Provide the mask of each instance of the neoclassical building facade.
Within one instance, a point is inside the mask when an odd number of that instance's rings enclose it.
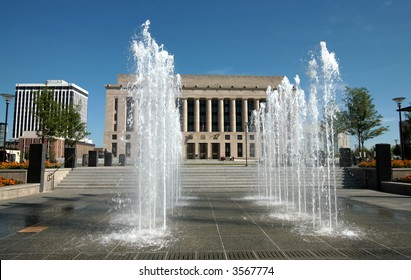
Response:
[[[197,159],[246,158],[246,151],[249,159],[256,158],[256,151],[254,133],[247,131],[247,149],[246,148],[246,126],[249,122],[253,110],[259,108],[260,102],[265,101],[267,86],[275,87],[282,82],[283,76],[234,76],[212,75],[182,75],[182,96],[180,101],[181,123],[184,141],[183,159]],[[132,103],[127,93],[127,86],[132,76],[127,74],[119,74],[117,84],[106,84],[106,112],[104,142],[104,148],[116,157],[122,154],[132,158],[135,153],[134,140],[136,136],[134,130],[127,121],[127,117],[132,110],[130,107]]]
[[[212,75],[182,75],[182,95],[180,100],[181,126],[184,141],[183,158],[188,160],[193,159],[246,159],[256,159],[258,155],[258,148],[256,144],[255,133],[248,129],[251,119],[252,111],[260,108],[260,103],[265,102],[267,86],[275,88],[283,81],[284,76],[234,76]],[[136,154],[135,139],[136,135],[133,127],[127,119],[133,111],[131,107],[133,103],[127,92],[127,86],[132,76],[127,74],[119,74],[117,84],[106,84],[106,112],[104,142],[104,148],[108,151],[113,153],[114,158],[124,153],[128,158],[132,158]]]

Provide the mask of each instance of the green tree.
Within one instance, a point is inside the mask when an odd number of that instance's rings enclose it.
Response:
[[[67,145],[72,147],[80,140],[90,134],[86,129],[86,124],[81,121],[81,104],[75,105],[71,102],[68,106],[63,108],[63,106],[55,101],[53,91],[46,87],[41,91],[40,91],[36,101],[37,110],[36,111],[36,118],[39,123],[39,130],[37,131],[37,135],[42,138],[42,143],[47,139],[49,143],[54,141],[57,138],[64,138]]]
[[[356,137],[358,141],[359,152],[363,151],[365,141],[381,135],[387,131],[388,131],[388,127],[382,125],[382,115],[378,114],[373,103],[373,99],[370,95],[368,90],[364,87],[358,88],[352,88],[346,87],[344,101],[346,109],[340,112],[338,122],[341,130],[345,131]]]
[[[61,136],[62,132],[61,127],[61,116],[62,112],[61,107],[54,99],[54,92],[46,87],[43,90],[39,91],[36,100],[36,109],[35,116],[37,121],[39,125],[39,128],[36,133],[41,138],[43,143],[47,140],[50,142]]]
[[[63,134],[65,141],[68,146],[72,147],[82,139],[83,139],[90,134],[86,129],[86,125],[81,119],[81,104],[75,105],[71,104],[67,108],[63,110],[62,119],[63,124],[62,126],[63,130]]]

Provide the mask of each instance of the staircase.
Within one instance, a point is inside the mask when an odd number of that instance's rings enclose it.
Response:
[[[89,188],[108,188],[106,189],[117,188],[132,187],[135,185],[136,177],[133,173],[135,168],[131,166],[102,166],[100,167],[81,167],[75,168],[57,185],[56,189],[66,189]]]
[[[181,185],[184,191],[191,192],[246,192],[253,188],[258,186],[258,174],[256,165],[247,167],[239,165],[235,166],[219,165],[195,165],[187,164],[182,167]],[[135,186],[137,181],[137,177],[134,166],[102,166],[100,167],[79,167],[70,172],[57,186],[58,189],[97,188],[109,189],[116,188],[131,188]],[[362,185],[352,176],[348,170],[341,168],[336,168],[336,182],[337,188],[358,188]],[[311,180],[312,173],[307,170],[306,175],[307,180]]]

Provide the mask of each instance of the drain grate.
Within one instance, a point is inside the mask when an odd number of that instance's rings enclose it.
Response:
[[[355,259],[375,259],[375,257],[370,253],[362,249],[343,249],[338,251],[350,258]]]
[[[166,253],[164,252],[162,253],[139,253],[136,258],[138,260],[164,260],[166,255]]]
[[[79,255],[75,257],[75,260],[103,260],[108,255],[106,254],[92,254],[80,253]]]
[[[258,259],[252,251],[233,251],[231,252],[227,252],[227,258],[230,260],[241,260]]]
[[[18,260],[41,260],[45,258],[47,256],[43,254],[21,254],[19,255],[15,258],[13,259]]]
[[[305,250],[294,250],[290,251],[284,251],[285,254],[291,259],[316,259],[317,257],[309,251]]]
[[[315,250],[311,251],[317,256],[322,259],[345,259],[348,258],[339,252],[334,250],[319,250],[313,251]]]
[[[196,255],[195,252],[171,252],[170,254],[169,252],[166,258],[168,260],[194,260],[196,259]]]
[[[0,260],[11,260],[15,259],[18,255],[19,254],[3,254],[1,255],[0,256]]]
[[[258,259],[287,259],[287,257],[280,251],[255,251],[256,256],[257,254]]]
[[[366,249],[366,251],[375,256],[379,258],[383,258],[394,259],[402,258],[406,259],[406,257],[402,255],[401,254],[389,249],[385,249]]]
[[[77,253],[61,254],[55,253],[57,254],[51,254],[45,257],[44,259],[47,260],[71,260],[75,259],[75,257],[79,254]]]
[[[200,260],[225,260],[226,258],[224,252],[198,252],[197,258]]]
[[[126,254],[112,254],[110,255],[105,259],[110,260],[135,260],[138,254],[134,253],[130,253]]]
[[[411,248],[402,248],[398,249],[394,249],[397,251],[409,258],[411,258]]]

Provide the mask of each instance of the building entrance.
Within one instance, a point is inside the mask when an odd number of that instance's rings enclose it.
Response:
[[[200,159],[207,159],[207,143],[201,143],[199,144],[200,152]]]
[[[212,143],[212,159],[219,159],[220,157],[220,144],[218,143]]]
[[[225,143],[225,156],[226,158],[230,158],[231,156],[231,152],[230,143]]]
[[[195,144],[193,143],[188,143],[187,146],[187,159],[195,159]]]

